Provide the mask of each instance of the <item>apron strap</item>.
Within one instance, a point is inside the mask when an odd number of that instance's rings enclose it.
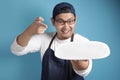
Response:
[[[55,34],[50,42],[48,49],[49,48],[50,48],[53,41],[57,34],[56,32]]]
[[[70,60],[67,61],[71,64],[68,65],[68,70],[69,68],[68,73],[68,80],[72,80],[72,65],[70,61]],[[74,32],[71,37],[71,42],[73,42],[74,38]]]
[[[73,42],[74,38],[74,32],[71,37],[71,42]]]

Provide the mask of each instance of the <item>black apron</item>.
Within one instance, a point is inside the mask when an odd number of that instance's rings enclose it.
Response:
[[[85,79],[81,76],[75,73],[69,60],[65,60],[57,58],[54,54],[54,51],[50,48],[53,41],[57,34],[57,32],[52,39],[47,50],[46,49],[45,53],[43,57],[42,64],[42,73],[41,80],[83,80]],[[71,43],[73,41],[74,33],[71,38]]]

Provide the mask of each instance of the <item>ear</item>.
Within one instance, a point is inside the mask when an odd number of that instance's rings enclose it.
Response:
[[[55,21],[52,17],[51,19],[52,24],[54,27],[55,23]]]
[[[75,16],[75,20],[77,20],[77,16]]]
[[[76,21],[75,22],[76,25],[77,17],[76,15],[75,18]]]

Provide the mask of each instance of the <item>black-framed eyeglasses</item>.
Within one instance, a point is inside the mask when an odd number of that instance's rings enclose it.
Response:
[[[65,21],[62,19],[55,19],[55,20],[58,24],[59,25],[64,25],[66,23],[69,25],[71,25],[75,23],[76,19],[70,19],[66,21]]]

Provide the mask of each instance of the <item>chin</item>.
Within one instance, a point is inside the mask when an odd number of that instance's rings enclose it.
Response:
[[[71,37],[73,35],[71,34],[63,34],[62,38],[63,37],[65,39],[67,39]]]

